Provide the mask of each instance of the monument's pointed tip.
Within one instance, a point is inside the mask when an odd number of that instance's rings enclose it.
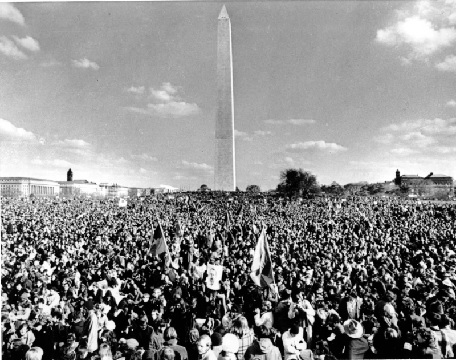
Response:
[[[227,12],[226,7],[224,4],[219,15],[218,19],[229,19],[229,16]]]

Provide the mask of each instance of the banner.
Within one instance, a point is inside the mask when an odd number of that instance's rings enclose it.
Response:
[[[214,290],[220,290],[221,286],[220,283],[222,279],[223,270],[223,266],[221,265],[217,265],[207,264],[207,272],[206,285],[209,289]]]

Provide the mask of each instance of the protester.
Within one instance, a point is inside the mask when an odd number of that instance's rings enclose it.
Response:
[[[452,357],[456,341],[456,306],[454,288],[456,280],[456,206],[451,203],[418,202],[391,198],[368,198],[296,200],[264,195],[209,193],[191,193],[129,200],[129,206],[120,208],[114,200],[76,197],[69,199],[1,199],[3,223],[1,227],[2,263],[2,353],[6,359],[24,359],[27,352],[39,346],[44,360],[75,358],[173,359],[190,360],[223,358],[277,360],[278,356],[285,359],[318,357],[333,358]],[[257,273],[250,274],[260,236],[267,243],[270,257],[263,256],[263,281]],[[223,350],[223,337],[231,338]]]

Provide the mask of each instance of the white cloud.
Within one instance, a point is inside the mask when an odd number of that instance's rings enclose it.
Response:
[[[182,164],[183,168],[189,169],[193,169],[207,171],[212,171],[213,167],[205,163],[187,162],[189,161],[182,160]]]
[[[316,122],[315,120],[311,119],[295,119],[281,120],[269,119],[264,121],[266,122],[264,123],[275,125],[285,125],[283,124],[302,125],[315,124]]]
[[[18,36],[13,36],[14,39],[17,44],[26,49],[33,52],[36,52],[40,50],[40,46],[37,40],[29,36],[22,38],[16,37]]]
[[[25,25],[25,20],[23,16],[19,10],[16,7],[9,3],[0,3],[0,19],[3,19],[8,20],[23,26]]]
[[[412,60],[422,60],[426,61],[431,56],[443,50],[443,49],[452,47],[456,41],[456,29],[453,25],[456,17],[456,8],[453,0],[439,0],[435,1],[421,0],[413,3],[411,8],[410,3],[406,4],[404,9],[396,12],[396,18],[393,24],[377,31],[376,41],[384,45],[397,48],[403,48],[407,51],[408,55],[402,58],[404,64],[408,64]]]
[[[456,72],[456,56],[454,55],[449,55],[443,60],[445,61],[440,62],[435,65],[438,70],[443,71],[452,72]]]
[[[15,126],[10,122],[4,119],[0,119],[0,136],[1,136],[7,139],[26,141],[37,141],[37,138],[35,134],[22,128],[19,128]]]
[[[147,104],[145,107],[128,107],[125,109],[135,112],[148,115],[154,115],[166,118],[177,118],[184,117],[196,114],[201,110],[196,103],[189,103],[184,101],[177,95],[178,87],[176,87],[167,82],[164,82],[159,90],[150,87],[150,93],[155,102]],[[141,94],[143,91],[142,86],[141,89]]]
[[[141,160],[153,162],[158,161],[158,159],[156,157],[148,155],[149,154],[143,153],[139,155],[132,155],[130,156],[134,159],[139,159]]]
[[[272,135],[272,131],[257,130],[252,133],[254,134],[250,134],[246,132],[240,131],[235,129],[234,132],[234,136],[239,139],[245,141],[253,141],[255,137],[256,138],[268,136]]]
[[[422,146],[423,147],[427,146],[436,142],[434,138],[424,135],[422,132],[418,131],[414,131],[410,132],[400,136],[399,139],[407,142],[408,143],[412,143],[418,146]]]
[[[123,157],[119,157],[121,158],[114,159],[114,161],[113,162],[119,165],[123,165],[131,163],[130,162],[130,161]]]
[[[145,88],[144,86],[134,87],[136,86],[131,86],[131,87],[127,89],[127,92],[139,95],[143,94],[145,90]]]
[[[140,168],[139,171],[140,174],[146,174],[148,171],[146,169],[142,168]]]
[[[446,103],[446,106],[451,107],[456,107],[456,100],[452,100],[454,99],[450,100]]]
[[[413,155],[413,158],[419,162],[428,162],[429,164],[440,165],[449,160],[444,157],[451,157],[454,153],[453,151],[455,142],[454,140],[456,133],[456,118],[444,119],[436,118],[434,119],[421,119],[409,120],[387,126],[380,130],[385,134],[378,136],[387,138],[389,142],[382,142],[386,145],[382,152],[389,153],[396,155],[405,156],[401,159],[402,163],[407,155]]]
[[[182,170],[175,173],[173,179],[176,180],[195,180],[199,179],[203,182],[207,181],[207,177],[213,174],[213,167],[205,163],[190,162],[183,159],[180,164],[177,165],[177,169],[181,169]]]
[[[335,143],[328,143],[322,140],[318,141],[309,141],[297,143],[286,145],[286,149],[289,151],[296,151],[315,150],[319,150],[333,152],[337,152],[346,151],[347,149],[346,147],[339,145]]]
[[[163,82],[161,88],[159,89],[150,88],[150,92],[152,97],[157,100],[161,102],[167,102],[175,100],[175,96],[173,95],[177,94],[177,88],[170,83],[168,82]]]
[[[176,87],[172,85],[168,82],[164,82],[162,85],[162,89],[169,93],[170,94],[176,94],[177,92],[177,87]]]
[[[99,70],[100,67],[99,66],[96,62],[91,61],[86,58],[82,58],[84,59],[76,60],[72,60],[72,63],[74,67],[79,68],[88,69]]]
[[[456,147],[454,146],[438,146],[434,148],[436,152],[443,154],[445,154],[456,153]]]
[[[456,134],[456,118],[444,119],[437,118],[433,119],[421,119],[405,121],[401,123],[390,125],[383,129],[387,131],[400,132],[407,132],[415,130],[418,130],[423,133],[429,135],[438,134],[449,135]]]
[[[131,111],[148,115],[156,115],[160,117],[170,118],[179,118],[197,114],[200,110],[197,104],[193,103],[179,102],[168,102],[170,103],[151,104],[153,103],[148,104],[146,108],[130,107],[126,109]]]
[[[58,143],[56,144],[68,147],[82,148],[90,146],[91,145],[87,142],[81,139],[66,139],[62,141],[58,141]]]
[[[312,162],[306,159],[302,159],[300,156],[298,159],[294,159],[294,158],[290,156],[286,156],[282,157],[284,155],[281,153],[279,153],[280,156],[281,157],[273,161],[268,162],[268,167],[272,169],[280,169],[287,168],[291,166],[296,167],[307,167],[312,164]]]
[[[16,60],[23,60],[27,59],[27,55],[20,50],[13,41],[4,36],[0,36],[0,52],[7,56],[12,58]]]
[[[408,155],[416,153],[418,151],[413,150],[409,148],[403,147],[405,148],[395,148],[390,151],[392,153],[396,155]]]
[[[316,122],[315,120],[311,119],[288,119],[287,122],[294,125],[300,125],[315,124]]]
[[[168,91],[162,90],[157,90],[151,89],[151,94],[156,100],[167,102],[172,100],[172,95],[167,92]]]
[[[293,165],[295,162],[293,158],[289,157],[285,157],[284,160],[285,162],[291,165]]]

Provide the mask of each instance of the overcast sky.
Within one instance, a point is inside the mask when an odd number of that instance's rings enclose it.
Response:
[[[232,24],[237,185],[242,189],[251,184],[258,184],[264,190],[277,187],[281,170],[292,167],[300,167],[315,174],[321,184],[392,180],[397,168],[404,174],[426,175],[431,171],[456,177],[456,0],[438,1],[343,1],[225,2]],[[93,3],[0,3],[0,176],[26,176],[65,181],[68,168],[72,168],[75,179],[147,187],[165,185],[195,189],[203,183],[213,187],[214,148],[215,144],[217,18],[223,3],[206,2]]]

